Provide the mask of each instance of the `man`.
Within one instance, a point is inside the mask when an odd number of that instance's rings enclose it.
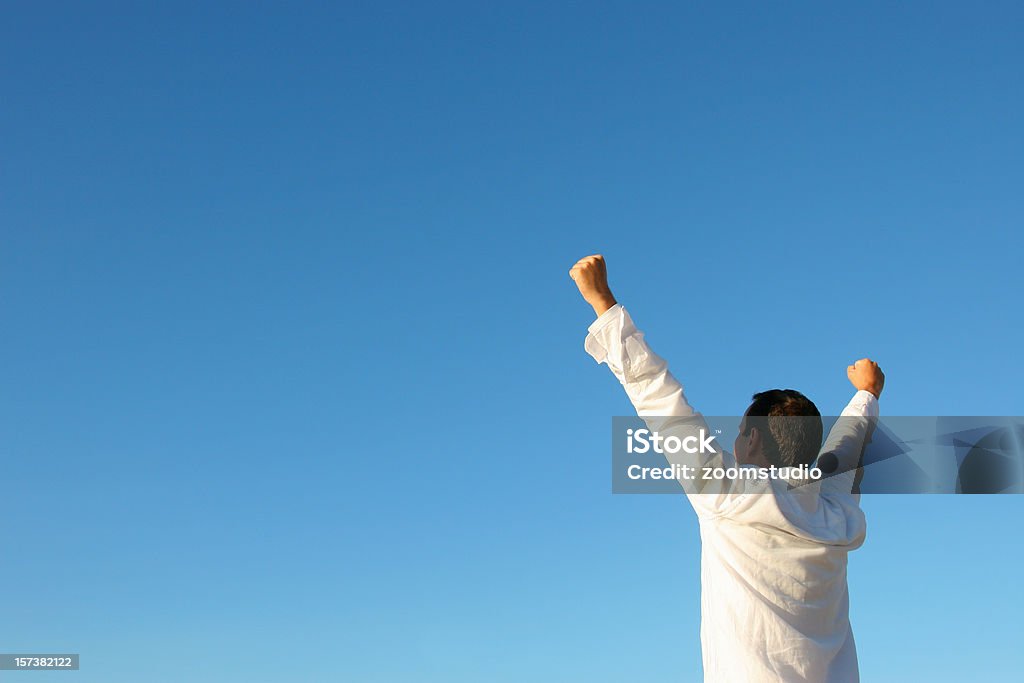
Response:
[[[765,466],[815,465],[833,475],[812,483],[773,479],[688,482],[683,488],[698,516],[701,538],[701,638],[705,681],[740,683],[767,681],[842,682],[859,681],[856,651],[848,614],[847,555],[863,543],[866,527],[856,490],[859,461],[877,412],[885,377],[876,363],[864,358],[847,368],[848,378],[857,391],[821,449],[821,418],[814,404],[796,390],[775,390],[756,394],[743,419],[733,454],[718,452],[665,456],[691,466]],[[667,364],[649,348],[627,312],[612,296],[602,255],[581,258],[569,273],[597,317],[586,338],[585,349],[600,363],[606,363],[623,386],[638,413],[654,431],[682,434],[708,428],[687,401],[682,385],[668,372]]]

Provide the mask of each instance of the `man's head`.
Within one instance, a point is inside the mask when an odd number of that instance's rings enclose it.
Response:
[[[799,392],[791,389],[774,389],[754,394],[752,403],[744,415],[734,449],[738,463],[765,466],[789,467],[812,463],[818,455],[821,444],[823,430],[820,414],[813,402]]]

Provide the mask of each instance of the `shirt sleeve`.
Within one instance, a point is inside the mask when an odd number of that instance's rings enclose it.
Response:
[[[652,351],[647,344],[643,333],[636,328],[627,310],[620,304],[616,304],[590,325],[584,346],[586,351],[599,363],[606,364],[624,388],[639,416],[695,416],[695,412],[688,402],[682,385],[669,371],[666,361]]]
[[[826,478],[822,480],[822,492],[852,494],[859,498],[859,484],[862,473],[862,457],[880,413],[878,399],[868,391],[859,390],[852,398],[831,429],[817,461],[817,465],[823,472]]]
[[[688,402],[682,385],[669,370],[667,362],[649,348],[642,332],[637,329],[627,310],[620,304],[616,304],[590,325],[584,345],[586,351],[599,363],[606,364],[624,389],[638,416],[642,417],[651,431],[666,436],[678,436],[681,440],[691,435],[700,438],[701,431],[708,432],[706,421]],[[717,515],[732,504],[741,493],[733,480],[729,478],[703,481],[699,477],[681,484],[698,515]],[[693,467],[700,473],[703,467],[728,467],[735,464],[732,455],[719,448],[711,452],[664,454],[669,463]]]

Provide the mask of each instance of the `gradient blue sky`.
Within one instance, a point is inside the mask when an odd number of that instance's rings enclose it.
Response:
[[[2,522],[0,652],[81,652],[78,674],[3,674],[5,680],[119,683],[333,681],[690,681],[699,677],[697,524],[681,496],[611,496],[608,416],[630,411],[613,378],[581,350],[589,314],[565,274],[575,259],[605,252],[616,292],[707,414],[738,414],[753,390],[793,385],[835,414],[850,396],[844,366],[866,354],[887,370],[886,414],[1021,414],[1021,306],[1024,11],[1018,3],[685,4],[314,3],[4,3],[0,24],[0,222]],[[1017,671],[1023,600],[1019,527],[1024,497],[868,497],[869,541],[851,558],[852,615],[866,682],[995,680]]]

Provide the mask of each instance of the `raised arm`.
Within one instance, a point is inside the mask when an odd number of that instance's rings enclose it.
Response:
[[[594,309],[598,319],[589,327],[584,349],[598,362],[606,364],[621,384],[639,416],[643,418],[651,430],[665,436],[694,437],[698,440],[710,433],[703,416],[692,408],[688,402],[681,384],[669,371],[666,361],[651,350],[624,307],[617,303],[608,285],[606,268],[603,257],[596,255],[579,260],[569,272],[584,298]],[[689,497],[697,512],[713,512],[727,504],[734,493],[733,481],[726,479],[704,481],[698,478],[681,484]],[[681,452],[664,456],[669,463],[689,466],[700,472],[702,467],[732,464],[732,456],[724,451],[713,441],[713,448],[696,453]]]
[[[884,387],[885,377],[878,364],[866,357],[847,367],[848,378],[857,391],[831,429],[816,464],[829,477],[822,482],[822,492],[828,492],[859,495],[859,484],[862,477],[862,459],[865,448],[870,441],[879,412],[879,399]]]
[[[625,389],[639,416],[678,416],[687,417],[695,415],[693,408],[688,404],[681,383],[669,372],[667,363],[647,346],[643,333],[637,329],[625,308],[616,302],[608,284],[606,264],[602,255],[592,255],[579,260],[569,271],[582,296],[593,309],[598,318],[589,327],[585,345],[587,352],[599,363],[606,363]]]

